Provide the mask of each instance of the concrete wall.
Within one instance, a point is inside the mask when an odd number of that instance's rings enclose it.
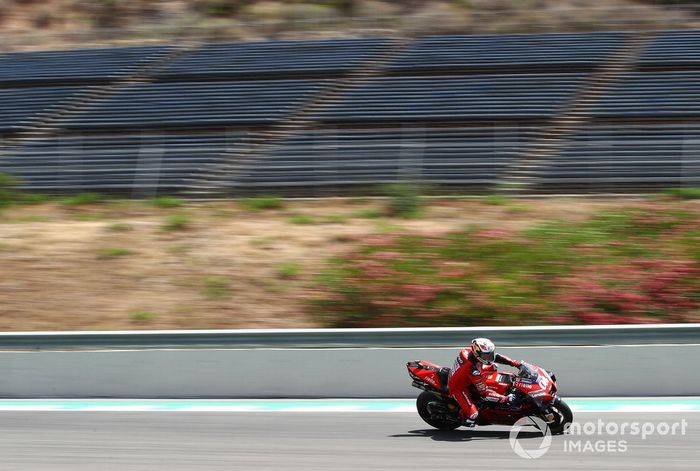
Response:
[[[246,350],[171,350],[32,352],[3,352],[0,356],[0,397],[127,397],[131,398],[168,397],[174,398],[197,397],[414,397],[419,391],[412,387],[404,365],[408,360],[424,359],[451,367],[457,352],[457,348],[405,348],[367,349],[268,349]],[[509,347],[498,349],[501,353],[551,369],[557,374],[561,394],[565,396],[619,396],[700,395],[700,379],[696,365],[700,357],[700,345],[651,346],[551,347]]]

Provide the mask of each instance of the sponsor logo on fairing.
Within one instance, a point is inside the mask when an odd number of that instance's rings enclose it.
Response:
[[[428,376],[427,376],[423,378],[424,380],[425,381],[434,386],[438,385],[437,384],[437,383],[432,377]]]

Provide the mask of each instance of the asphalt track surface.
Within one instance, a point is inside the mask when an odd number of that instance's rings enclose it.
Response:
[[[577,421],[652,422],[687,422],[685,435],[613,437],[627,440],[627,452],[564,451],[565,436],[554,437],[549,451],[541,458],[529,460],[516,456],[510,445],[508,427],[481,427],[474,430],[437,431],[424,424],[417,415],[409,413],[306,412],[284,413],[256,412],[223,413],[209,412],[48,412],[0,411],[0,470],[50,471],[113,470],[347,470],[558,469],[562,470],[605,469],[679,469],[700,470],[700,413],[578,413]],[[526,447],[532,442],[535,449],[541,441],[541,436],[533,431],[519,441]],[[575,439],[607,440],[612,437],[594,435]]]

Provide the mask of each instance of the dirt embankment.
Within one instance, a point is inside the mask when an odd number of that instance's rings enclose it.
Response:
[[[5,209],[0,216],[0,330],[144,329],[199,328],[266,328],[307,327],[317,325],[306,314],[309,299],[314,295],[314,277],[334,255],[348,252],[355,243],[373,234],[407,230],[420,233],[442,233],[475,224],[488,228],[521,229],[544,219],[581,219],[600,210],[620,207],[621,201],[552,199],[543,201],[483,202],[471,200],[433,200],[419,218],[407,220],[380,216],[382,202],[362,200],[333,200],[306,202],[286,202],[281,209],[253,211],[233,202],[202,203],[167,209],[156,208],[140,203],[114,202],[88,206],[70,207],[56,203]],[[626,201],[631,205],[666,205],[682,203]]]
[[[466,34],[526,32],[656,29],[697,27],[697,12],[683,2],[657,2],[629,0],[410,0],[340,0],[330,1],[294,0],[0,0],[0,36],[4,36],[0,48],[5,50],[86,47],[101,44],[124,44],[154,41],[177,41],[186,38],[230,39],[293,38],[322,37],[362,34],[385,35],[398,31],[410,34]]]

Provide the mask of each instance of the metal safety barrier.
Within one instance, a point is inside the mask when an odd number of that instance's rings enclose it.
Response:
[[[700,324],[653,324],[649,325],[494,327],[369,329],[295,329],[263,330],[253,329],[231,330],[212,330],[57,332],[14,332],[0,333],[0,350],[114,349],[145,349],[244,348],[397,348],[448,347],[464,345],[469,339],[476,337],[490,337],[500,346],[574,346],[668,344],[700,344]]]

